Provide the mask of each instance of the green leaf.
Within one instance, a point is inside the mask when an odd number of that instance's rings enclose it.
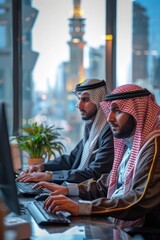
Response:
[[[39,123],[35,122],[33,123],[22,127],[17,135],[13,140],[17,140],[18,146],[19,144],[19,149],[22,150],[26,151],[29,155],[31,157],[41,157],[47,154],[48,154],[49,159],[50,158],[52,154],[55,158],[56,157],[56,153],[57,151],[60,155],[65,151],[65,147],[63,144],[60,140],[62,140],[61,136],[59,132],[60,130],[61,132],[62,128],[56,128],[55,125],[49,126],[42,124],[38,125],[38,124]]]

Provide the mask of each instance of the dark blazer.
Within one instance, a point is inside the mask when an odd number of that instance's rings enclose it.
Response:
[[[69,155],[63,155],[49,162],[44,164],[44,171],[48,170],[53,172],[53,182],[61,183],[65,181],[69,182],[78,183],[79,183],[86,180],[91,178],[96,179],[100,178],[101,175],[105,173],[109,173],[112,167],[114,155],[113,138],[112,133],[110,129],[109,124],[106,124],[100,135],[87,167],[83,170],[79,170],[77,169],[81,161],[81,157],[83,148],[83,141],[81,140]]]

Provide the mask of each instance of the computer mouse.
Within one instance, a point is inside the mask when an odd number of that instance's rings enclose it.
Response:
[[[35,200],[39,201],[43,201],[47,199],[50,194],[48,193],[42,193],[38,194],[36,197],[35,195]]]

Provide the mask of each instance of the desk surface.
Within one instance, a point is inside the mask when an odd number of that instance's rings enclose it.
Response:
[[[129,235],[122,231],[115,228],[113,224],[111,224],[108,220],[103,217],[99,216],[94,217],[82,216],[75,217],[71,216],[68,218],[72,221],[69,225],[65,226],[58,225],[54,226],[48,226],[42,227],[38,226],[31,215],[27,212],[25,215],[25,219],[31,223],[31,240],[48,240],[52,239],[57,240],[106,240],[123,240],[125,239],[130,240],[131,238]],[[20,197],[20,202],[25,203],[34,200],[33,198],[26,198]]]
[[[31,217],[32,231],[32,237],[31,239],[47,240],[51,239],[58,240],[92,240],[110,240],[131,239],[131,237],[125,233],[121,231],[117,230],[111,225],[103,220],[91,218],[87,218],[77,217],[73,219],[71,219],[71,223],[70,225],[66,227],[62,226],[49,226],[44,228],[40,228]],[[115,237],[118,236],[118,238]]]

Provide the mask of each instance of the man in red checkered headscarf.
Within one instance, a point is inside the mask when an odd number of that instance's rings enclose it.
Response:
[[[115,89],[111,94],[107,95],[101,106],[106,115],[114,136],[114,161],[112,170],[110,174],[105,174],[97,181],[91,179],[73,187],[78,188],[79,192],[79,198],[93,201],[79,201],[77,204],[70,199],[57,194],[70,195],[70,187],[59,187],[53,184],[51,189],[55,194],[47,199],[45,203],[46,208],[50,207],[52,211],[61,210],[67,210],[73,215],[104,214],[113,222],[123,228],[130,226],[149,226],[160,227],[160,116],[160,108],[156,103],[154,95],[147,90],[133,84],[126,84]]]

